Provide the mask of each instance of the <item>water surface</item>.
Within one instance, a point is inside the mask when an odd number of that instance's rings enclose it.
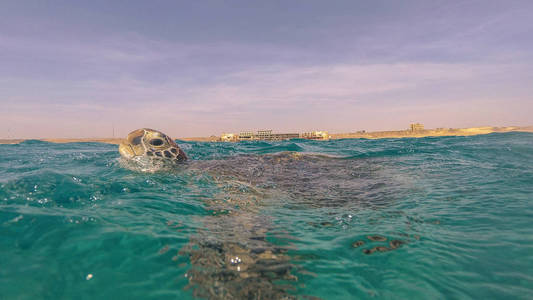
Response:
[[[60,299],[263,298],[297,298],[348,299],[352,298],[401,299],[454,298],[529,299],[533,295],[533,133],[505,133],[466,137],[438,137],[372,140],[354,139],[323,141],[296,140],[277,142],[208,143],[179,142],[191,160],[173,172],[147,173],[136,172],[120,167],[117,146],[97,143],[56,144],[37,141],[27,141],[17,145],[0,145],[0,299]]]

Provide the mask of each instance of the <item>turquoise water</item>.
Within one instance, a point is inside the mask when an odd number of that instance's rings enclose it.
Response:
[[[492,299],[533,298],[533,133],[506,133],[477,136],[406,139],[310,141],[219,143],[179,142],[191,160],[173,172],[143,173],[121,168],[117,146],[97,143],[56,144],[37,141],[27,141],[17,145],[0,145],[0,299],[86,299],[301,298],[344,299],[365,298],[388,299],[488,298]]]

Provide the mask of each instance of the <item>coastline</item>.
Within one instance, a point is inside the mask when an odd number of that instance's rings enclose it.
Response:
[[[533,132],[533,126],[517,127],[519,126],[499,127],[489,127],[457,128],[449,128],[427,129],[413,131],[409,130],[387,131],[366,132],[338,133],[334,133],[330,134],[330,139],[343,139],[362,138],[371,139],[394,138],[418,138],[429,137],[452,136],[468,136],[494,133],[517,132]],[[17,144],[27,140],[36,140],[57,143],[86,142],[98,142],[110,144],[119,144],[122,138],[46,138],[44,139],[0,139],[0,144]],[[215,135],[210,137],[200,137],[178,138],[176,139],[187,141],[210,142],[220,141]]]
[[[494,133],[517,132],[533,132],[533,126],[517,127],[518,126],[500,127],[493,127],[487,126],[485,127],[459,128],[447,128],[425,129],[414,131],[409,130],[389,131],[367,132],[362,132],[330,134],[331,139],[356,138],[378,139],[385,138],[416,138],[429,137],[452,136],[465,136],[480,135]]]

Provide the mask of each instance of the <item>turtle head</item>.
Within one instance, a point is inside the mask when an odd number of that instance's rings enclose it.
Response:
[[[165,134],[159,131],[147,128],[143,128],[134,131],[128,134],[127,138],[120,143],[119,148],[120,155],[127,160],[132,160],[147,159],[159,161],[166,161],[179,162],[184,161],[188,158],[183,151],[175,142],[175,141]]]

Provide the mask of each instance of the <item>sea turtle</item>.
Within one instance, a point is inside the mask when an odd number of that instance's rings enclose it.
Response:
[[[274,227],[270,218],[258,212],[266,205],[278,206],[283,202],[294,208],[302,207],[329,208],[342,211],[364,207],[378,208],[387,206],[391,199],[385,187],[392,185],[391,176],[381,176],[379,159],[348,159],[318,154],[305,154],[297,152],[286,152],[258,155],[254,154],[231,156],[221,159],[187,161],[187,155],[168,135],[156,130],[145,128],[132,131],[118,148],[126,167],[136,170],[152,172],[172,169],[185,175],[193,173],[210,175],[219,187],[220,193],[204,200],[204,204],[213,214],[202,218],[203,226],[180,253],[189,256],[192,267],[187,275],[196,295],[203,298],[218,299],[254,298],[258,295],[274,299],[291,299],[286,286],[275,284],[278,280],[298,280],[292,273],[296,265],[290,263],[296,258],[287,256],[288,248],[272,244],[266,237],[271,234]],[[397,249],[403,242],[393,241],[390,248],[382,246],[362,250],[367,254]],[[371,235],[369,241],[386,241],[384,237]],[[312,222],[309,224],[327,224],[336,225],[329,222]],[[357,247],[365,244],[355,242]]]
[[[176,144],[176,142],[167,135],[157,130],[147,128],[143,128],[130,132],[126,139],[119,144],[119,151],[126,166],[132,168],[138,168],[142,171],[156,171],[166,167],[172,164],[182,162],[187,160],[187,156],[183,150]]]
[[[131,159],[135,157],[142,157],[144,156],[164,159],[169,159],[177,161],[184,161],[188,158],[181,148],[167,135],[159,131],[147,128],[142,128],[129,133],[125,141],[122,141],[119,146],[119,151],[122,156],[128,159]]]

